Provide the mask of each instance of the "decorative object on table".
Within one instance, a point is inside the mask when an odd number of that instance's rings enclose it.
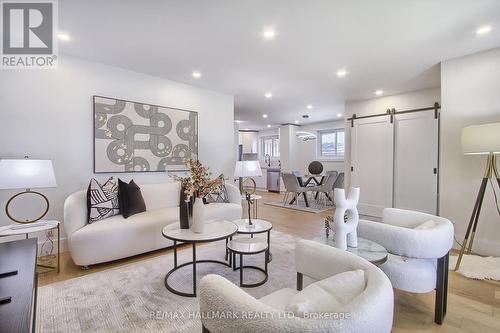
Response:
[[[335,189],[335,193],[334,195],[336,208],[333,220],[333,225],[331,225],[334,232],[335,247],[344,250],[348,247],[357,247],[357,228],[359,217],[357,206],[359,199],[360,189],[351,187],[347,198],[346,198],[344,189]],[[345,217],[347,214],[347,220]]]
[[[127,218],[135,214],[141,213],[146,211],[146,205],[139,186],[132,179],[128,184],[124,182],[120,179],[118,179],[119,200],[121,213],[124,218]]]
[[[40,268],[37,273],[47,273],[56,271],[58,274],[60,270],[60,222],[55,220],[41,220],[27,224],[11,224],[0,227],[0,238],[3,237],[19,236],[23,235],[28,239],[30,234],[38,235],[42,232],[45,232],[46,238],[39,250],[39,255],[37,259],[37,268]],[[54,242],[52,232],[57,229],[57,253],[53,255],[54,249]]]
[[[197,112],[179,109],[98,96],[94,96],[94,172],[155,172],[185,170],[184,167],[188,159],[196,159],[198,155],[198,116]]]
[[[318,161],[314,161],[309,164],[308,169],[309,173],[314,175],[318,175],[322,173],[324,168],[322,163]]]
[[[256,191],[256,181],[251,177],[258,177],[262,176],[262,173],[260,165],[258,161],[237,161],[236,164],[234,174],[234,178],[243,178],[242,182],[243,186],[244,194],[247,201],[248,207],[248,219],[249,225],[252,225],[251,216],[251,208],[252,202],[251,197]],[[244,186],[247,181],[250,181],[253,185],[249,188]]]
[[[500,186],[500,176],[497,169],[496,160],[496,155],[500,153],[500,123],[489,123],[491,124],[475,125],[466,127],[462,129],[462,150],[465,155],[487,155],[486,169],[483,177],[477,197],[461,248],[455,268],[458,272],[461,261],[464,254],[471,254],[472,248],[482,204],[484,198],[486,187],[489,180],[493,191],[496,194],[492,179],[494,174],[496,178],[498,186]]]
[[[40,192],[32,191],[33,188],[51,188],[56,187],[56,181],[51,160],[31,160],[27,156],[23,159],[4,159],[0,160],[0,189],[25,189],[25,191],[16,194],[9,199],[5,207],[6,215],[13,221],[19,223],[32,223],[41,219],[46,215],[49,209],[49,201],[47,197]],[[12,216],[9,210],[9,206],[13,200],[23,195],[28,195],[33,194],[42,197],[45,202],[46,207],[42,214],[32,219],[21,220]]]
[[[189,200],[187,198],[185,185],[181,185],[179,205],[179,213],[180,229],[190,229],[192,222],[192,217],[194,201],[194,196],[191,196]]]
[[[118,197],[118,183],[116,179],[111,176],[104,184],[100,184],[96,179],[92,179],[89,184],[87,191],[87,201],[88,223],[93,223],[112,216],[120,214],[120,209]]]
[[[191,176],[185,177],[180,177],[176,175],[172,175],[175,180],[179,181],[184,189],[184,193],[186,194],[186,200],[190,201],[193,196],[194,200],[192,215],[192,222],[191,229],[197,233],[202,233],[204,224],[205,212],[205,205],[203,201],[207,194],[215,191],[224,184],[224,179],[220,177],[214,179],[210,179],[210,175],[209,168],[203,166],[201,162],[197,160],[189,159],[186,164],[187,168],[190,170]]]

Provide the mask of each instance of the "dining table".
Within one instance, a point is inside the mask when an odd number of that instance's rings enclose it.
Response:
[[[308,174],[303,176],[297,176],[298,181],[300,186],[305,187],[312,186],[310,187],[316,186],[320,186],[323,182],[326,176],[326,174],[321,173],[323,174]],[[309,208],[309,202],[307,198],[306,192],[303,192],[304,202],[307,208],[308,206]],[[289,203],[291,205],[295,202],[296,198],[294,196]],[[319,194],[319,193],[315,193],[315,198],[316,200]],[[306,179],[305,183],[304,179]],[[320,178],[319,180],[317,179]]]

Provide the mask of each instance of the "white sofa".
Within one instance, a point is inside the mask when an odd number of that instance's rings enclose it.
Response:
[[[363,270],[366,283],[364,291],[350,302],[342,311],[349,314],[349,318],[337,319],[326,319],[306,318],[291,316],[286,311],[286,306],[289,301],[299,291],[288,288],[280,289],[260,299],[256,299],[220,275],[207,275],[201,280],[200,291],[200,307],[202,318],[203,332],[219,333],[286,332],[316,332],[387,333],[391,331],[393,319],[393,292],[391,284],[387,277],[379,268],[365,260],[351,253],[311,241],[303,240],[297,244],[295,255],[295,262],[297,273],[297,289],[302,289],[302,276],[305,275],[317,281],[344,272],[359,269]],[[236,314],[230,318],[216,315],[215,314]]]
[[[127,257],[167,247],[173,245],[172,241],[168,240],[162,236],[161,231],[167,224],[178,223],[179,217],[180,184],[177,182],[139,185],[145,201],[147,211],[137,214],[125,219],[120,214],[91,224],[88,221],[86,190],[79,191],[72,194],[64,201],[64,227],[71,256],[75,264],[84,267]],[[226,184],[229,203],[211,203],[206,205],[207,219],[219,219],[234,220],[242,217],[241,195],[238,188],[231,184]]]

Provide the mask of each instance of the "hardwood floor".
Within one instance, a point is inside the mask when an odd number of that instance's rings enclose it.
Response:
[[[434,293],[424,294],[412,294],[395,290],[395,311],[393,332],[436,332],[479,333],[500,332],[500,283],[492,281],[479,281],[466,278],[450,270],[449,280],[448,313],[442,326],[434,324]],[[332,214],[333,210],[323,213],[316,214],[264,205],[266,201],[275,201],[281,198],[280,194],[264,193],[258,193],[264,196],[258,205],[259,216],[272,222],[275,230],[283,232],[307,239],[324,234],[324,219],[327,215]],[[96,265],[85,271],[74,265],[68,253],[63,253],[61,259],[61,272],[57,274],[51,273],[40,276],[39,281],[40,286],[81,276],[162,255],[172,250],[166,249],[105,264]]]

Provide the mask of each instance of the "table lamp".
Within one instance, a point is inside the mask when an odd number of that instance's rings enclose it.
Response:
[[[455,270],[458,270],[464,253],[470,254],[472,247],[486,187],[489,180],[493,178],[493,173],[500,187],[500,179],[496,164],[496,155],[500,153],[500,123],[490,123],[488,124],[468,126],[462,129],[461,137],[462,145],[462,150],[465,155],[487,155],[485,172],[480,186],[479,191],[468,226],[456,265]]]
[[[262,176],[262,173],[259,161],[254,160],[252,161],[237,161],[236,164],[234,174],[235,178],[243,178],[242,184],[244,185],[246,181],[251,181],[252,185],[251,190],[243,186],[243,190],[248,204],[248,217],[249,225],[252,226],[251,215],[251,195],[255,193],[256,189],[256,181],[251,177]]]
[[[56,181],[51,160],[34,160],[26,158],[24,159],[0,159],[0,189],[26,189],[16,194],[9,199],[5,207],[5,211],[8,217],[13,221],[19,223],[32,223],[41,219],[45,216],[49,209],[49,202],[46,196],[39,192],[31,190],[35,188],[51,188],[56,187]],[[40,216],[34,219],[22,221],[13,217],[9,210],[9,206],[14,199],[25,194],[34,194],[43,198],[46,204],[46,208]]]

